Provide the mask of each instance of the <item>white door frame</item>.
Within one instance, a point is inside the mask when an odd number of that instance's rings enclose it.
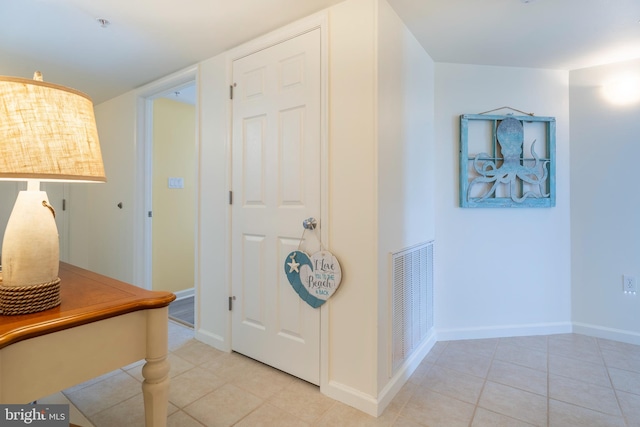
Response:
[[[134,239],[134,276],[135,284],[146,289],[152,289],[152,224],[148,216],[148,212],[152,211],[152,177],[149,173],[152,169],[151,156],[153,145],[153,134],[152,130],[153,118],[153,100],[163,94],[195,83],[198,88],[198,66],[193,66],[142,87],[137,91],[136,146],[136,180],[135,187],[134,228],[135,232]],[[195,138],[196,168],[199,168],[199,102],[196,98],[196,127]],[[195,247],[194,268],[197,273],[199,260],[198,251],[199,245],[198,218],[195,218]],[[196,196],[196,216],[199,215],[200,198]],[[199,180],[196,180],[195,193],[199,195]],[[199,285],[198,277],[195,278],[195,287]],[[196,170],[196,176],[200,175]]]
[[[229,86],[233,85],[233,62],[241,58],[315,29],[320,29],[321,46],[320,51],[321,59],[320,82],[321,86],[320,103],[320,142],[321,150],[320,161],[321,189],[320,193],[321,203],[321,237],[324,247],[330,249],[329,234],[328,207],[329,195],[328,187],[329,183],[329,170],[328,165],[329,153],[328,134],[329,130],[328,123],[328,67],[329,55],[328,48],[329,38],[328,11],[322,11],[272,32],[229,51],[227,57],[227,73]],[[328,349],[329,313],[328,304],[323,304],[320,308],[320,385],[321,391],[329,385],[328,364]],[[228,107],[229,118],[228,141],[233,141],[232,126],[233,117],[231,103]],[[228,148],[228,186],[231,187],[232,166],[231,147]],[[231,261],[227,265],[228,289],[229,295],[232,295],[232,284]],[[231,245],[231,216],[229,208],[227,235],[228,241]],[[228,315],[229,335],[229,343],[231,339],[231,332],[232,316],[230,311]],[[303,230],[301,222],[300,227],[301,235]]]

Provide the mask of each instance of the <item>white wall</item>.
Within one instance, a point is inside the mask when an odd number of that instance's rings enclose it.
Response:
[[[198,224],[200,245],[197,250],[198,255],[196,278],[199,305],[196,322],[196,337],[224,351],[231,351],[230,334],[230,318],[228,308],[228,298],[230,294],[230,245],[228,232],[229,218],[228,192],[230,188],[229,169],[229,102],[229,88],[230,80],[225,53],[200,63],[198,82],[199,104],[199,115],[198,119],[200,140],[199,153],[199,205]]]
[[[135,139],[136,107],[136,99],[134,91],[95,106],[95,112],[107,182],[103,184],[87,185],[73,185],[71,189],[71,248],[70,263],[134,284],[134,248],[133,244],[134,228],[134,210],[136,178],[136,143]],[[86,245],[83,249],[80,244],[83,240]],[[122,210],[117,206],[122,201]],[[78,230],[78,225],[84,228]]]
[[[557,71],[437,63],[435,68],[436,118],[436,193],[435,320],[439,340],[463,338],[537,334],[570,331],[571,312],[570,273],[569,132],[569,107],[568,72]],[[540,116],[554,116],[557,122],[556,145],[557,173],[556,178],[557,202],[555,208],[461,209],[458,203],[458,185],[459,115],[475,114],[504,106],[508,106]]]
[[[343,275],[340,288],[328,302],[328,379],[330,386],[323,389],[337,399],[348,399],[355,392],[360,393],[363,400],[375,401],[377,393],[377,353],[376,336],[377,314],[376,269],[377,248],[375,126],[376,111],[375,102],[375,35],[376,13],[374,0],[348,0],[329,9],[330,35],[329,43],[330,61],[329,121],[330,125],[328,170],[329,176],[329,248],[340,260]]]
[[[640,80],[640,59],[610,65],[572,71],[570,75],[571,129],[571,197],[573,318],[578,332],[640,344],[640,324],[637,319],[640,308],[640,295],[625,295],[622,290],[622,274],[628,274],[640,279],[640,228],[639,224],[640,200],[637,194],[637,163],[640,158],[640,99],[620,106],[604,96],[603,84],[623,74],[631,73]]]
[[[166,98],[158,98],[153,101],[153,159],[152,202],[153,206],[152,235],[152,289],[174,292],[193,290],[194,286],[196,202],[195,198],[196,180],[196,130],[195,109],[193,105]],[[179,177],[183,179],[183,188],[168,188],[168,177]]]
[[[406,248],[435,238],[434,183],[434,63],[387,2],[380,0],[378,8],[377,62],[377,160],[378,252],[377,258],[378,274],[378,326],[377,330],[378,352],[378,391],[382,392],[389,383],[391,359],[391,325],[390,254]]]

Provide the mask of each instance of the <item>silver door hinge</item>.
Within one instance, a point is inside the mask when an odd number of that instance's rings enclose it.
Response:
[[[230,189],[229,194],[229,204],[232,205],[233,201],[233,193]]]
[[[228,298],[228,310],[232,312],[233,302],[236,298],[235,296],[231,296],[229,297]]]
[[[234,87],[238,86],[237,85],[235,82],[233,85],[230,85],[230,98],[231,100],[235,99],[233,98],[234,92]]]
[[[66,211],[66,199],[63,198],[62,201],[62,211]]]

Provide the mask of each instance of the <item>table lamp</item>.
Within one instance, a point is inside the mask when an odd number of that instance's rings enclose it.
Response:
[[[46,192],[40,190],[40,181],[71,182],[106,182],[92,102],[87,95],[70,88],[43,82],[41,74],[36,72],[33,80],[0,76],[0,180],[27,181],[27,190],[19,193],[6,227],[1,253],[2,271],[0,282],[0,315],[14,315],[32,313],[50,309],[60,304],[60,281],[58,277],[59,257],[59,243],[54,211],[49,202]]]

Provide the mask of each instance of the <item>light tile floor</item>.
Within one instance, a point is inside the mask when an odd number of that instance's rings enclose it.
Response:
[[[228,354],[216,350],[194,339],[192,330],[176,323],[169,322],[171,378],[168,426],[180,427],[205,426],[326,427],[373,426],[416,427],[546,426],[559,427],[617,426],[640,427],[640,346],[574,334],[442,342],[437,343],[382,415],[375,418],[320,394],[317,387],[235,353]],[[64,391],[64,395],[97,427],[144,426],[141,389],[141,362]]]

